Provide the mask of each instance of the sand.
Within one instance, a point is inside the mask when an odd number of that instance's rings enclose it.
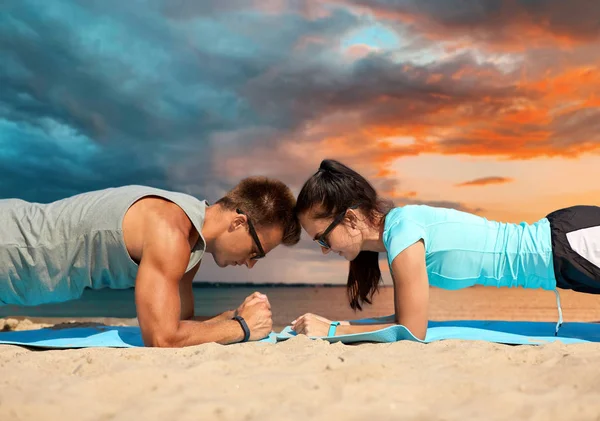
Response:
[[[0,420],[258,420],[466,420],[600,420],[600,344],[509,346],[482,342],[446,341],[426,345],[411,343],[344,345],[298,337],[277,345],[251,343],[226,346],[210,344],[180,349],[95,349],[38,351],[10,345],[0,345]],[[25,320],[0,320],[0,328],[23,329],[51,325],[57,321]],[[107,324],[135,324],[135,320],[103,320]],[[91,320],[77,320],[79,324],[95,323]]]

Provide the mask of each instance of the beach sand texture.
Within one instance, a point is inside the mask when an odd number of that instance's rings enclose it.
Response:
[[[276,345],[251,343],[226,346],[209,344],[181,349],[94,349],[38,351],[16,346],[0,345],[0,420],[179,420],[461,420],[570,420],[600,420],[600,344],[551,344],[540,346],[510,346],[474,341],[444,341],[426,345],[408,342],[388,344],[365,344],[350,346],[298,337]],[[0,323],[7,329],[27,329],[55,324],[56,320],[5,320]],[[597,297],[589,297],[588,320],[598,319]],[[472,301],[477,291],[450,295],[455,305],[457,300]],[[444,315],[438,307],[435,319],[458,318],[455,309]],[[135,324],[135,320],[96,319],[107,324]],[[554,320],[556,310],[549,307],[546,314],[537,318]],[[436,292],[433,299],[440,303],[449,298],[442,292]],[[568,297],[564,316],[569,317]]]

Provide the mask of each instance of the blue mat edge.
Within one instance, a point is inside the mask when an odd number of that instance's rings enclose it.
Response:
[[[0,345],[9,345],[24,346],[39,349],[72,349],[95,348],[139,348],[144,347],[138,326],[103,326],[101,327],[76,327],[57,330],[50,328],[46,328],[31,330],[0,332]],[[55,337],[27,340],[27,338],[18,340],[4,339],[4,337],[14,337],[33,336],[40,334],[47,336],[52,332],[59,332],[63,333],[68,332],[79,335],[83,334],[85,336],[61,337]],[[276,332],[271,332],[269,336],[254,342],[261,343],[276,343]],[[124,341],[121,337],[122,334],[129,337],[129,343]],[[97,343],[91,345],[89,341]],[[102,343],[106,337],[106,342]],[[116,334],[118,338],[114,337]]]
[[[374,331],[329,337],[309,337],[313,339],[322,339],[331,342],[355,343],[360,342],[372,342],[387,343],[405,340],[422,343],[451,339],[468,340],[475,340],[518,345],[536,345],[559,341],[566,343],[583,343],[600,342],[600,323],[570,322],[564,324],[560,332],[567,331],[588,335],[586,339],[578,338],[577,334],[570,336],[525,335],[498,330],[471,327],[467,325],[510,325],[513,329],[518,326],[536,330],[553,331],[554,322],[505,321],[493,320],[449,320],[447,321],[431,321],[425,341],[417,339],[405,326],[396,325]],[[118,348],[134,348],[143,346],[138,326],[101,326],[99,327],[77,327],[55,330],[51,328],[23,331],[0,332],[0,344],[23,346],[42,349],[77,349],[95,347]],[[288,325],[279,333],[272,332],[258,343],[277,343],[294,337],[296,335]],[[373,318],[354,320],[353,323],[366,324],[389,322],[393,315],[380,318]],[[50,332],[63,333],[70,333],[74,335],[69,337],[47,337]],[[35,339],[35,334],[45,333],[47,338]],[[2,339],[8,336],[21,336],[18,340]],[[453,327],[459,333],[453,333]],[[34,336],[28,339],[21,337]]]
[[[397,325],[384,328],[375,331],[334,336],[309,336],[310,339],[321,339],[333,343],[337,342],[348,343],[366,342],[389,343],[404,340],[422,343],[430,343],[435,341],[452,339],[463,340],[478,340],[496,343],[516,345],[539,345],[559,341],[565,343],[591,343],[600,342],[600,336],[596,341],[564,336],[526,335],[455,325],[468,324],[506,324],[527,326],[536,325],[554,329],[555,322],[508,321],[496,320],[448,320],[446,321],[429,321],[427,337],[423,340],[417,339],[404,325]],[[351,323],[362,324],[392,323],[395,317],[391,316],[352,320]],[[586,327],[593,328],[600,333],[600,324],[585,322],[569,322],[563,324],[561,331],[576,327]],[[276,337],[278,342],[298,336],[292,331],[290,326],[286,326]],[[436,335],[440,329],[446,331],[454,327],[459,328],[463,336],[441,335]],[[469,333],[477,334],[476,337],[464,337],[469,335],[464,335],[465,330]],[[495,335],[494,341],[488,338]],[[389,338],[397,338],[390,341]]]

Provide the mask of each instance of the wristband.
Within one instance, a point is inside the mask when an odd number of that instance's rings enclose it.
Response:
[[[341,324],[340,323],[339,321],[334,321],[330,323],[329,331],[327,336],[330,337],[335,336],[336,331],[336,327]]]
[[[244,337],[242,341],[240,342],[246,342],[249,340],[250,336],[250,331],[246,322],[243,317],[239,316],[240,315],[235,315],[232,319],[232,320],[236,320],[241,326],[244,333]]]

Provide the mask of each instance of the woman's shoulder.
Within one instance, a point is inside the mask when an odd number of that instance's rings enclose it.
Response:
[[[422,222],[427,219],[431,218],[432,215],[436,213],[440,209],[431,206],[425,205],[406,205],[404,206],[396,207],[391,210],[386,217],[386,224],[388,221],[393,222],[397,222],[401,220],[407,219],[416,222]]]
[[[383,240],[388,256],[390,263],[400,252],[421,239],[426,240],[428,236],[427,232],[427,228],[430,224],[432,219],[430,214],[433,208],[423,205],[407,205],[392,209],[386,217],[383,233]]]
[[[386,217],[385,225],[388,230],[391,226],[399,224],[402,221],[406,221],[401,225],[414,224],[420,225],[423,227],[446,222],[462,222],[469,221],[474,218],[481,219],[472,214],[449,208],[426,205],[418,204],[420,205],[407,205],[400,207],[393,208]]]
[[[391,235],[395,235],[408,229],[419,227],[423,227],[426,223],[427,218],[424,216],[428,209],[424,209],[422,205],[407,205],[399,207],[393,208],[386,216],[384,224],[384,233]]]

